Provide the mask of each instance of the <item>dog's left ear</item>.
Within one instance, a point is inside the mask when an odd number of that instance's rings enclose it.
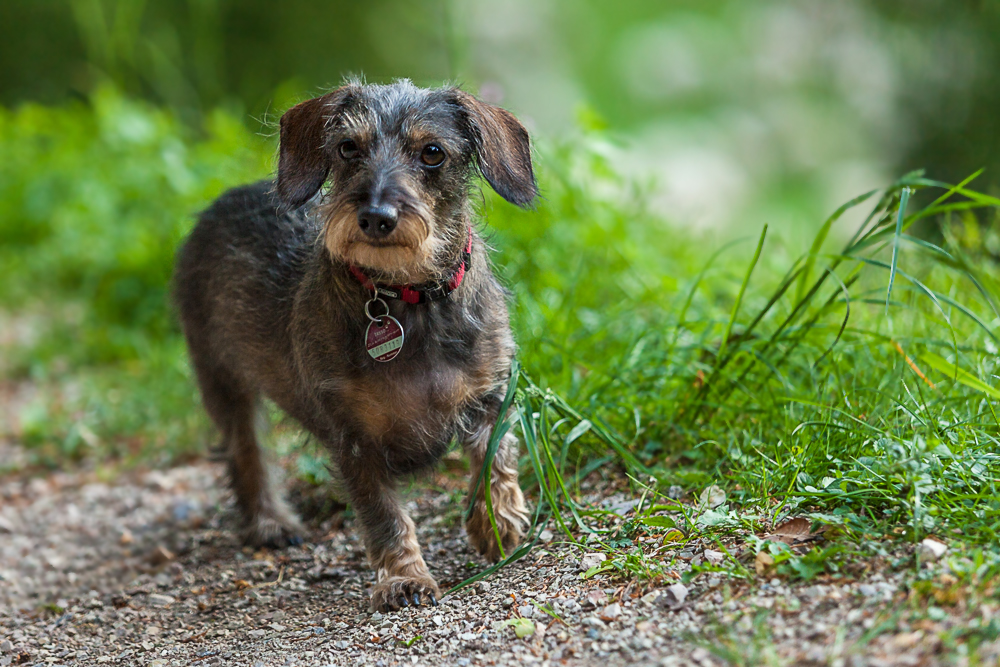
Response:
[[[538,193],[532,165],[529,135],[521,123],[508,111],[484,102],[461,90],[453,89],[456,101],[467,113],[468,131],[475,150],[478,167],[489,184],[506,200],[516,205],[524,207],[530,204]]]
[[[283,205],[292,209],[299,207],[314,196],[326,180],[332,163],[326,142],[327,123],[341,111],[350,93],[350,86],[344,86],[325,95],[302,102],[285,112],[280,121],[280,139],[277,184],[277,191]]]

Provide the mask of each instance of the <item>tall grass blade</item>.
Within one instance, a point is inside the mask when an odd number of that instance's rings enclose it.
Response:
[[[759,260],[769,226],[765,223],[754,254],[750,264],[747,270],[733,306],[721,341],[717,359],[721,360],[725,358],[725,353],[730,336],[744,296],[752,274]]]
[[[926,352],[917,356],[929,366],[948,376],[952,379],[964,385],[983,393],[996,400],[1000,400],[1000,391],[984,382],[967,371],[937,355],[930,352]]]
[[[889,307],[897,266],[900,241],[905,213],[910,195],[910,187],[903,188],[898,210],[896,227],[887,293],[886,296],[886,317],[889,313]]]

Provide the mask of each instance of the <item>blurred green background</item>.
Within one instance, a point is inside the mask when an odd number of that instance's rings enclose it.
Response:
[[[703,280],[678,312],[691,281],[728,238],[757,237],[764,222],[773,230],[758,273],[770,288],[837,205],[915,168],[952,183],[985,166],[976,188],[991,193],[998,182],[997,113],[1000,103],[1000,3],[968,0],[790,0],[674,1],[513,0],[508,2],[421,0],[332,1],[188,0],[5,0],[0,6],[0,446],[0,470],[111,454],[162,463],[203,450],[209,430],[199,406],[167,295],[174,251],[200,209],[226,188],[271,173],[275,123],[283,109],[356,73],[378,82],[406,76],[422,86],[452,81],[514,111],[534,133],[543,198],[537,212],[518,212],[486,192],[484,207],[496,234],[505,279],[518,286],[514,315],[525,367],[571,398],[604,409],[606,419],[639,431],[639,402],[655,427],[635,446],[667,447],[669,402],[650,388],[621,384],[616,373],[645,354],[636,342],[668,321],[677,329],[669,350],[687,350],[663,368],[688,386],[727,320],[746,268],[746,243]],[[962,227],[972,249],[998,252],[992,217]],[[842,240],[864,216],[851,210],[830,236]],[[747,302],[766,301],[767,293],[750,291]]]
[[[591,109],[623,142],[615,164],[631,175],[656,181],[656,205],[678,222],[708,225],[791,221],[803,208],[820,214],[871,185],[918,167],[953,182],[984,166],[988,183],[996,183],[1000,87],[1000,4],[994,0],[818,0],[698,1],[628,0],[614,3],[589,0],[377,0],[366,3],[242,0],[8,0],[0,6],[0,102],[10,107],[31,100],[51,104],[88,96],[97,84],[110,81],[121,91],[176,110],[185,121],[196,124],[212,109],[223,106],[257,131],[267,127],[289,103],[338,83],[346,73],[363,73],[373,82],[406,76],[423,85],[455,80],[517,111],[535,129],[553,137],[571,134],[580,108]]]

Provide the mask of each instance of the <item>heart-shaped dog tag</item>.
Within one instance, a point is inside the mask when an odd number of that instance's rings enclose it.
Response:
[[[368,326],[366,333],[366,349],[372,358],[380,362],[388,362],[397,356],[404,342],[404,332],[399,322],[394,318],[388,315],[382,315],[380,324],[376,321],[371,322]]]

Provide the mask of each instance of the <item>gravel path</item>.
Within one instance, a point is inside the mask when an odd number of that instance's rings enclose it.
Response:
[[[912,622],[901,612],[912,598],[903,584],[903,570],[893,573],[883,565],[838,582],[821,578],[793,589],[777,579],[753,585],[704,574],[686,586],[670,576],[652,590],[630,588],[604,575],[583,581],[580,571],[597,561],[574,546],[550,542],[483,582],[441,601],[441,605],[380,615],[367,612],[367,590],[372,578],[351,521],[338,514],[316,525],[310,543],[281,552],[253,551],[238,544],[215,464],[198,464],[101,481],[92,472],[0,481],[0,666],[13,665],[404,665],[719,665],[723,664],[872,665],[940,665],[948,632],[971,622],[988,622],[996,607],[957,608],[934,621]],[[437,480],[411,492],[411,506],[429,565],[444,589],[484,567],[466,545],[456,490]],[[716,555],[690,543],[678,554],[677,572]],[[982,658],[996,660],[996,642],[979,647]]]

